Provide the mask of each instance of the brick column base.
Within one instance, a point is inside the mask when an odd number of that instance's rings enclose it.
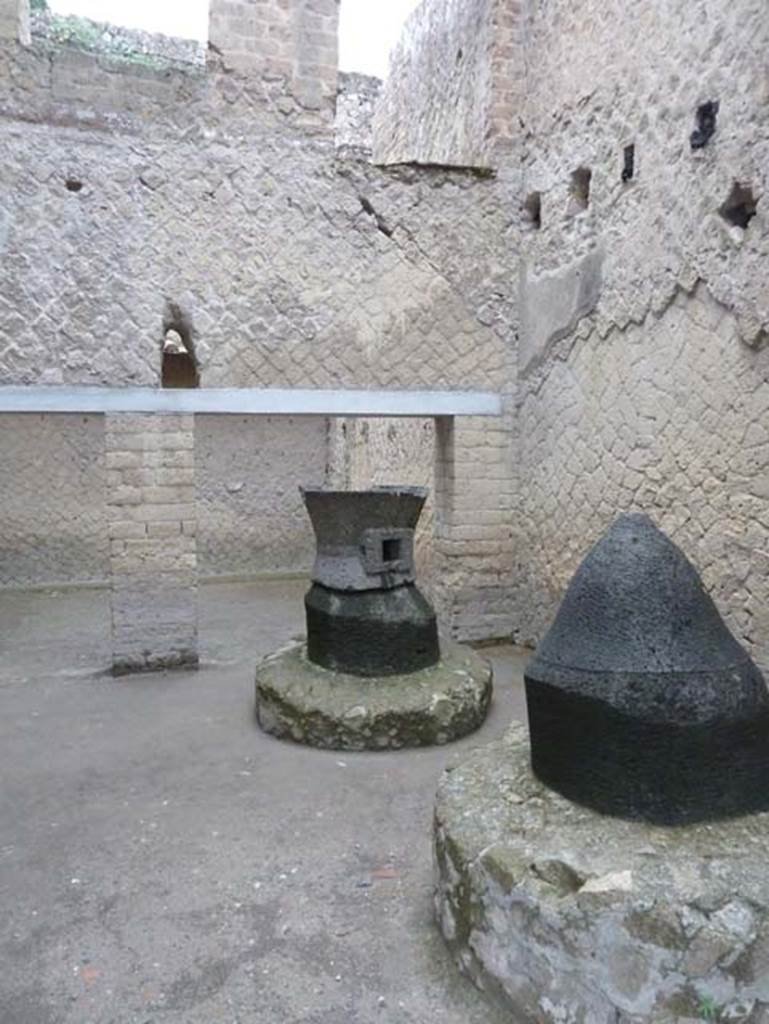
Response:
[[[112,667],[115,674],[198,665],[196,532],[193,416],[110,414],[105,416],[107,485],[107,510],[110,545],[112,634]]]
[[[512,460],[511,447],[512,435],[511,416],[507,413],[497,420],[470,417],[461,419],[439,418],[436,422],[435,507],[435,601],[442,621],[457,639],[471,641],[509,638],[512,632],[514,580],[513,556],[514,546]]]

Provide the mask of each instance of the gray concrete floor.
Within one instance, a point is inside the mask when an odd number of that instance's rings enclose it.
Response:
[[[500,735],[512,717],[523,714],[521,672],[525,654],[512,648],[492,648],[496,691],[491,716],[479,733],[450,747],[411,752],[342,755],[285,744],[261,734],[252,717],[252,679],[255,660],[302,630],[302,583],[206,585],[201,594],[202,670],[115,680],[101,672],[108,662],[108,598],[104,591],[1,592],[0,597],[0,1024],[500,1024],[504,1020],[456,970],[432,921],[430,828],[433,795],[442,768],[476,745]]]

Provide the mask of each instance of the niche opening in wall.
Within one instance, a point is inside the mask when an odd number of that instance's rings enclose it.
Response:
[[[623,150],[623,165],[621,175],[621,179],[624,184],[634,179],[635,169],[635,144],[627,144]]]
[[[728,223],[743,230],[747,228],[750,222],[757,212],[757,201],[750,187],[735,181],[725,202],[719,209],[720,216]]]
[[[161,386],[165,388],[198,388],[200,383],[199,372],[192,339],[192,330],[190,322],[176,305],[169,304],[163,326],[164,334],[162,351]]]
[[[698,106],[696,113],[696,127],[690,136],[690,145],[692,150],[700,149],[705,147],[716,131],[719,101],[708,101]]]
[[[587,209],[590,201],[590,193],[592,173],[592,169],[581,166],[572,172],[570,192],[571,198],[569,209],[570,213],[578,213]]]
[[[526,222],[532,229],[539,230],[542,224],[541,194],[538,190],[529,194],[526,198],[523,204],[523,209]]]

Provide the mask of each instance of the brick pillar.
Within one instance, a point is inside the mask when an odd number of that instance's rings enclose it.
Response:
[[[29,45],[31,41],[30,30],[30,11],[29,0],[0,0],[0,42],[10,40],[19,42],[24,45]]]
[[[480,640],[510,637],[513,628],[514,538],[512,424],[511,413],[499,418],[440,418],[436,420],[435,510],[436,582],[436,601],[444,626],[449,626],[453,635],[462,640]]]
[[[339,1],[334,0],[209,0],[209,40],[212,50],[227,68],[262,80],[271,86],[281,83],[286,97],[292,97],[300,107],[312,111],[334,111],[337,85]]]
[[[523,29],[522,0],[494,0],[492,8],[492,22],[490,60],[491,70],[491,98],[487,129],[497,160],[513,147],[518,139],[519,129],[518,113],[521,109],[525,93],[525,51]]]
[[[117,674],[197,665],[197,578],[193,416],[183,415],[106,414],[105,419],[107,483],[107,507],[110,544],[113,671]]]

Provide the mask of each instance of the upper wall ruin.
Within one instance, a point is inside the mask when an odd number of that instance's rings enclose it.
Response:
[[[523,79],[523,53],[520,36],[520,2],[507,0],[423,0],[407,21],[400,41],[391,55],[390,70],[375,117],[374,162],[381,164],[415,163],[480,168],[494,168],[517,134],[516,119]]]
[[[622,0],[578,7],[569,0],[548,0],[525,6],[524,30],[528,54],[520,149],[524,178],[522,200],[536,206],[536,216],[527,216],[522,243],[522,311],[525,339],[521,347],[521,370],[525,375],[540,367],[553,346],[573,335],[581,319],[583,332],[596,326],[602,338],[667,307],[679,289],[690,293],[702,281],[724,309],[735,312],[743,341],[759,346],[769,332],[769,300],[763,268],[769,256],[765,201],[769,180],[769,91],[764,56],[769,45],[769,18],[764,0],[693,0],[683,6],[655,0],[629,5]]]
[[[286,94],[303,109],[317,112],[333,106],[336,93],[338,52],[338,0],[297,0],[287,3],[276,0],[211,0],[209,30],[209,48],[220,59],[223,69],[238,71],[259,78],[267,85],[278,80],[286,83]],[[285,112],[286,101],[279,101],[280,109]]]
[[[29,0],[0,0],[0,42],[18,42],[23,45],[29,45],[31,40],[30,19],[30,5]]]
[[[333,125],[337,84],[338,0],[297,0],[289,5],[278,0],[211,0],[209,8],[209,39],[207,58],[210,81],[186,61],[180,41],[165,40],[165,47],[153,47],[153,59],[134,59],[147,54],[129,54],[129,47],[99,44],[97,61],[73,32],[70,39],[58,39],[55,33],[31,32],[29,0],[0,0],[0,82],[10,87],[0,94],[6,116],[23,112],[13,104],[18,98],[27,106],[22,115],[33,120],[84,119],[90,111],[93,121],[105,120],[113,127],[126,126],[120,119],[138,117],[141,122],[161,120],[173,104],[186,98],[211,100],[219,91],[226,104],[233,105],[247,83],[249,103],[261,103],[303,130],[330,131]],[[35,18],[38,29],[45,29],[45,19]],[[18,41],[22,50],[8,46]],[[147,34],[133,33],[139,41]],[[44,59],[51,68],[39,67]],[[40,98],[41,88],[49,94]]]
[[[210,58],[204,68],[131,60],[35,38],[29,46],[7,39],[0,46],[0,140],[6,156],[0,211],[0,383],[159,385],[166,310],[173,304],[188,321],[202,387],[318,387],[500,390],[508,376],[511,330],[501,311],[510,303],[512,275],[504,272],[503,222],[497,223],[496,183],[443,172],[384,173],[376,170],[352,147],[334,148],[336,0],[243,4],[239,22],[226,0],[213,0]],[[257,10],[270,32],[257,33]],[[0,0],[7,14],[17,0]]]

